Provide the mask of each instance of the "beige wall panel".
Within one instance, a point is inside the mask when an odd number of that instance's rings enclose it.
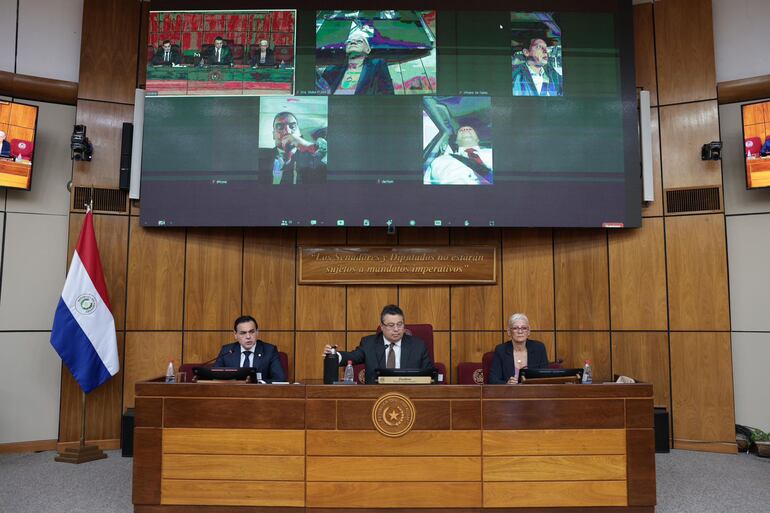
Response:
[[[399,286],[399,305],[403,310],[408,323],[421,324],[431,324],[434,330],[440,330],[445,331],[450,329],[450,287],[446,286],[427,287],[423,286]]]
[[[765,431],[770,431],[770,408],[756,406],[770,404],[770,389],[767,385],[767,362],[770,362],[770,333],[741,333],[733,332],[732,337],[733,377],[734,385],[735,411],[735,420],[739,424],[757,427]]]
[[[2,381],[0,388],[0,411],[6,412],[0,418],[0,444],[39,440],[49,440],[58,438],[59,418],[61,361],[51,345],[49,332],[2,332],[0,336],[0,374]],[[10,472],[10,468],[3,471]]]
[[[125,334],[120,331],[117,335],[117,340],[121,369],[114,377],[98,388],[88,394],[86,400],[86,439],[91,440],[114,440],[120,438],[121,426],[122,403],[124,395],[125,354],[124,347]],[[68,369],[62,365],[61,376],[61,395],[59,433],[59,442],[69,442],[79,440],[82,420],[82,390],[72,376]]]
[[[500,320],[502,316],[502,298],[500,254],[500,229],[452,229],[450,232],[452,245],[456,246],[471,245],[487,245],[496,247],[498,252],[498,258],[496,271],[498,279],[494,285],[460,285],[450,287],[451,315],[451,326],[453,330],[492,330],[500,328]]]
[[[713,215],[684,216],[668,218],[666,224],[668,278],[669,289],[670,330],[730,330],[724,215],[718,214]]]
[[[73,185],[86,187],[119,188],[119,172],[123,122],[133,122],[133,105],[127,105],[94,101],[78,100],[76,113],[77,124],[87,125],[87,135],[93,146],[93,161],[74,161],[73,166]],[[132,85],[131,103],[134,95]],[[113,56],[109,57],[114,60]]]
[[[123,371],[125,374],[123,396],[123,408],[134,408],[135,388],[135,383],[165,375],[169,361],[173,359],[176,370],[182,360],[182,332],[129,332],[126,336],[126,347]]]
[[[635,56],[635,67],[636,85],[650,92],[651,105],[657,105],[657,87],[654,34],[653,3],[644,3],[633,6],[633,19]]]
[[[301,382],[310,379],[314,379],[319,380],[323,379],[323,349],[326,344],[331,345],[336,345],[341,348],[345,346],[345,333],[341,332],[300,332],[296,334],[296,352],[295,375],[294,379]]]
[[[514,313],[521,312],[527,314],[532,329],[543,330],[554,329],[554,276],[553,231],[549,229],[508,229],[503,231],[502,242],[503,246],[502,261],[503,308],[502,327],[506,327],[507,318]]]
[[[729,272],[730,306],[732,329],[736,331],[755,331],[770,332],[770,292],[770,273],[767,272],[770,261],[770,214],[732,216],[726,217]]]
[[[181,229],[164,229],[142,228],[137,217],[131,217],[128,265],[126,328],[130,330],[182,330],[184,272],[185,268],[185,231]]]
[[[616,330],[667,330],[666,276],[664,230],[663,218],[648,218],[643,220],[641,228],[609,231],[610,304],[612,328]]]
[[[0,17],[0,45],[6,50],[0,54],[0,71],[6,71],[12,73],[15,71],[16,59],[17,13],[16,9],[17,3],[11,0],[3,0],[2,5],[5,9],[4,16]]]
[[[2,294],[0,294],[0,331],[16,331],[35,330],[50,331],[54,312],[61,297],[67,269],[67,216],[6,213],[5,218],[4,248],[2,252]],[[102,247],[103,243],[97,230],[97,239]],[[112,285],[108,279],[108,289]]]
[[[398,302],[398,290],[396,286],[347,286],[347,330],[375,330],[379,324],[380,320],[380,314],[384,306],[390,304],[394,304]]]
[[[239,229],[201,229],[188,229],[185,282],[185,329],[215,330],[230,329],[233,321],[241,312],[241,302],[243,231]]]
[[[25,103],[39,106],[31,191],[7,189],[7,210],[13,212],[28,212],[67,215],[70,207],[70,195],[65,186],[72,176],[72,162],[70,158],[70,142],[72,127],[75,123],[75,106],[59,105],[24,100]]]
[[[664,200],[663,197],[661,155],[660,126],[659,119],[659,108],[651,108],[651,130],[653,166],[653,181],[654,201],[642,204],[642,217],[662,216]]]
[[[116,329],[123,330],[125,319],[125,308],[127,261],[128,229],[128,218],[124,216],[94,214],[94,227],[106,284]],[[70,219],[68,262],[71,262],[82,227],[85,215],[72,213]]]
[[[724,206],[726,214],[766,213],[770,211],[770,188],[746,190],[746,179],[744,153],[744,144],[741,121],[741,104],[733,104],[719,105],[719,116],[721,139],[723,143],[722,158],[723,187],[724,195]],[[730,228],[728,224],[728,240]]]
[[[84,0],[83,6],[84,20],[82,28],[79,85],[78,94],[80,98],[86,98],[94,100],[118,102],[129,104],[133,103],[136,83],[138,36],[140,25],[140,11],[135,2],[128,0],[105,2],[94,0]],[[120,143],[116,149],[120,152]]]
[[[554,237],[556,320],[556,330],[594,329],[605,330],[609,328],[607,240],[605,230],[587,229],[583,230],[574,229],[570,230],[555,230]]]
[[[586,360],[590,360],[593,370],[593,383],[599,383],[606,381],[612,381],[612,375],[610,351],[610,340],[608,332],[557,332],[556,337],[557,358],[565,360],[562,365],[566,368],[582,368]]]
[[[660,105],[716,98],[716,79],[711,0],[678,0],[656,2],[654,6],[654,24],[658,85],[658,97]]]
[[[729,333],[685,332],[687,333],[670,333],[672,400],[672,412],[674,441],[719,442],[735,444],[735,419],[734,414],[731,341]]]
[[[665,406],[670,410],[670,375],[668,334],[664,332],[612,332],[612,366],[613,374],[628,376],[640,381],[653,384],[654,396],[654,405],[659,406]]]
[[[260,329],[283,330],[294,330],[295,270],[295,232],[291,230],[284,230],[272,228],[258,228],[245,230],[243,261],[243,313],[257,318]]]
[[[297,285],[296,306],[296,330],[344,330],[346,322],[346,286],[319,286]]]
[[[720,162],[711,160],[705,161],[701,160],[700,147],[705,143],[719,140],[719,123],[717,102],[715,100],[660,107],[661,158],[663,165],[663,189],[686,187],[719,186],[722,182]]]

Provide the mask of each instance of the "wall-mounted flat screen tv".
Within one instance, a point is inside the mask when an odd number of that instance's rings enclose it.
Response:
[[[143,226],[507,226],[636,227],[640,225],[640,160],[633,55],[631,0],[595,0],[588,4],[558,0],[538,2],[482,3],[472,8],[443,4],[384,10],[329,9],[333,4],[305,2],[280,9],[224,10],[226,4],[153,0],[149,26],[141,192]]]
[[[750,189],[770,187],[770,100],[742,105],[742,122],[743,128],[745,172],[747,188]]]
[[[0,187],[29,190],[31,188],[34,154],[38,107],[14,102],[0,101]]]

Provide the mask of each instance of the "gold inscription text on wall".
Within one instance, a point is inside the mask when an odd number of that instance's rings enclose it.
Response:
[[[300,250],[298,279],[300,284],[495,284],[497,275],[497,248],[493,246],[384,247],[303,247]]]

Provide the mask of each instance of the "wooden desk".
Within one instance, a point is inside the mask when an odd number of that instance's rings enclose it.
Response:
[[[133,498],[136,513],[227,512],[392,513],[548,512],[654,512],[655,476],[652,385],[387,386],[253,385],[170,384],[147,382],[136,384],[136,415]],[[374,423],[387,430],[382,418],[413,421],[407,433],[396,437],[380,434]],[[405,399],[382,396],[400,393]],[[402,430],[410,422],[395,423]]]

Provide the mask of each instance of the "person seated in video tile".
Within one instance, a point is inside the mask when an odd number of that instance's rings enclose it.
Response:
[[[513,96],[563,96],[563,82],[562,77],[549,63],[548,46],[542,38],[532,38],[529,42],[529,47],[522,50],[527,61],[515,66],[512,73],[513,91]]]
[[[361,30],[353,30],[346,41],[346,63],[342,65],[335,65],[329,66],[323,71],[321,83],[323,89],[328,89],[329,94],[340,95],[394,95],[394,86],[386,63],[383,59],[368,58],[371,51],[367,33]]]
[[[363,337],[356,349],[351,352],[341,351],[337,352],[340,366],[346,366],[349,359],[354,365],[365,364],[365,383],[370,384],[375,383],[376,373],[377,368],[412,369],[431,369],[434,365],[428,352],[426,344],[420,338],[407,334],[404,321],[404,312],[396,305],[388,305],[383,308],[380,318],[380,324],[381,332]],[[323,355],[329,354],[332,350],[331,345],[325,345]]]
[[[253,68],[260,67],[275,67],[275,62],[274,51],[269,48],[268,40],[261,40],[258,48],[252,57],[250,64]]]
[[[541,368],[547,368],[549,364],[545,345],[541,342],[529,339],[530,330],[529,321],[526,315],[522,313],[515,313],[509,319],[507,333],[511,337],[510,341],[499,345],[495,348],[494,357],[490,371],[489,384],[519,384],[519,371],[524,368],[536,369]]]
[[[455,141],[457,149],[448,148],[448,152],[438,156],[431,163],[425,171],[423,183],[427,185],[488,185],[493,183],[492,160],[492,149],[479,147],[479,138],[474,128],[469,126],[463,126],[458,129]]]
[[[165,65],[169,66],[174,65],[179,65],[181,62],[181,57],[177,48],[172,47],[170,40],[164,40],[161,45],[153,56],[151,62],[152,65]]]
[[[273,120],[273,138],[276,146],[271,150],[262,152],[259,159],[259,182],[277,184],[305,184],[322,183],[326,181],[327,173],[327,141],[322,137],[318,137],[313,141],[309,141],[302,136],[297,118],[292,112],[284,111],[276,114]]]
[[[258,323],[252,316],[239,316],[234,323],[234,335],[237,341],[223,346],[213,366],[218,367],[242,367],[255,368],[257,373],[261,373],[263,380],[276,381],[286,381],[286,376],[280,361],[277,348],[273,345],[258,339]]]
[[[5,157],[11,157],[11,147],[10,143],[6,139],[7,135],[4,131],[0,131],[0,156]]]
[[[221,36],[217,36],[214,41],[214,45],[207,48],[202,55],[203,60],[206,65],[225,65],[229,66],[233,63],[233,59],[231,49],[227,46],[224,45],[224,41]]]

